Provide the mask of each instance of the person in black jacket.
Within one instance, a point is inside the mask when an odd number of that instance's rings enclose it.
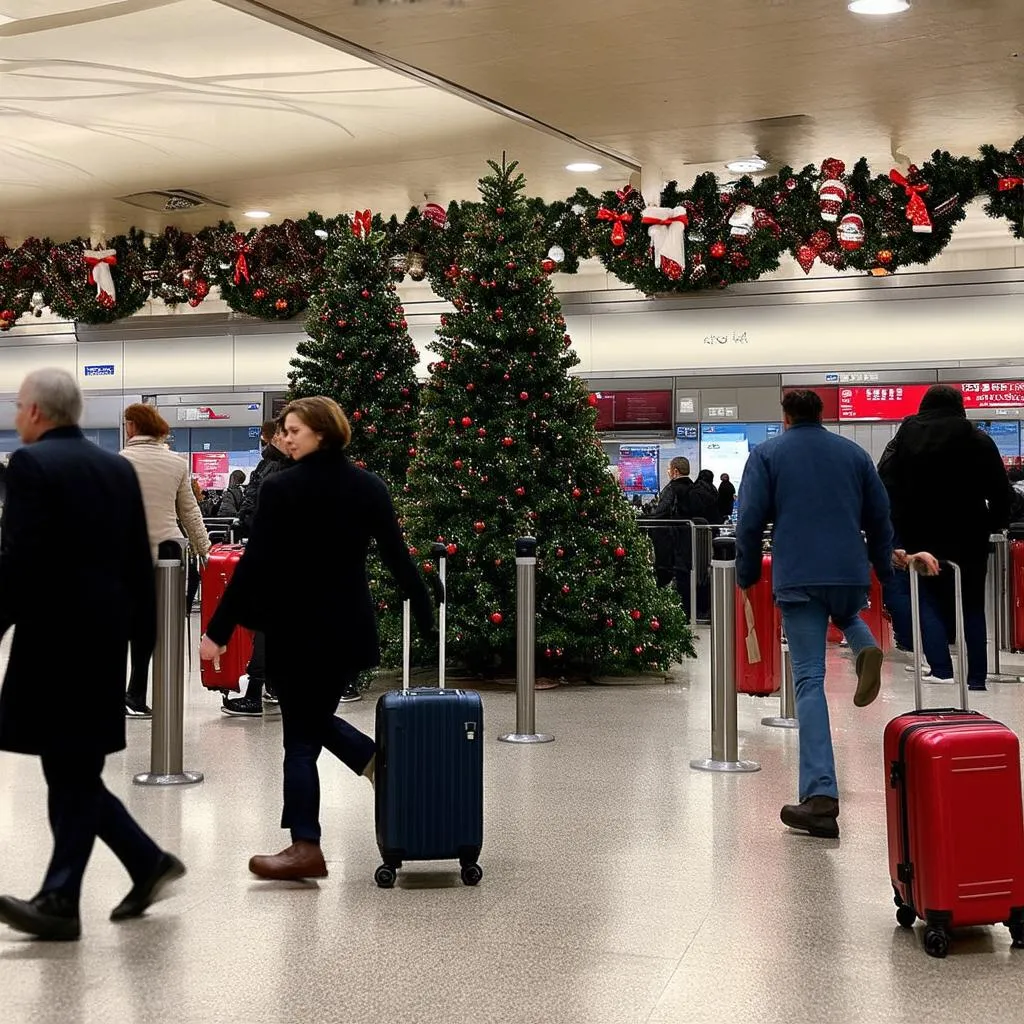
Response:
[[[723,472],[720,477],[720,482],[718,488],[719,508],[720,522],[726,522],[732,514],[735,502],[736,494],[736,490],[730,479],[729,474]]]
[[[690,496],[690,503],[694,517],[706,520],[710,524],[719,525],[722,521],[719,510],[719,495],[714,483],[713,473],[709,470],[705,469],[700,471]]]
[[[380,654],[375,611],[368,585],[366,564],[369,542],[375,538],[379,555],[410,602],[420,630],[434,632],[433,609],[428,591],[409,555],[387,488],[378,477],[353,465],[343,452],[351,437],[351,427],[335,401],[321,396],[294,400],[281,414],[288,450],[297,463],[294,469],[265,481],[249,542],[201,643],[200,656],[209,661],[220,654],[238,624],[265,632],[268,670],[275,681],[282,715],[284,751],[284,806],[281,826],[291,830],[292,845],[277,855],[252,857],[249,870],[265,879],[326,878],[327,870],[320,845],[318,756],[324,746],[352,771],[374,780],[375,741],[335,715],[342,689],[362,671],[378,665]],[[314,543],[299,543],[312,515],[329,527],[319,532]]]
[[[243,487],[246,478],[244,472],[240,470],[235,470],[230,474],[228,486],[222,494],[217,513],[218,517],[235,519],[239,515],[244,497]]]
[[[114,921],[142,915],[162,887],[186,871],[178,859],[160,849],[105,787],[101,777],[106,755],[125,749],[124,680],[129,638],[155,628],[155,582],[144,507],[136,473],[128,461],[87,441],[78,427],[83,398],[74,378],[63,370],[44,369],[27,376],[17,399],[16,427],[25,445],[9,461],[0,553],[0,635],[16,627],[0,699],[0,749],[39,756],[48,790],[48,811],[54,842],[53,854],[39,893],[29,901],[0,896],[0,920],[17,929],[48,940],[74,940],[80,936],[79,901],[84,872],[97,836],[106,843],[129,871],[134,888],[110,915]],[[88,664],[87,689],[82,690],[82,659]]]
[[[290,467],[293,461],[284,449],[284,438],[277,421],[267,420],[261,428],[261,440],[264,444],[261,460],[251,474],[248,486],[243,493],[237,514],[240,534],[246,537],[251,530],[263,483],[275,474]],[[247,682],[245,693],[239,698],[223,698],[221,712],[234,717],[263,717],[265,703],[276,704],[276,692],[266,669],[265,640],[262,632],[258,631],[253,636],[253,651],[246,670]],[[345,700],[359,700],[362,695],[353,683],[341,697]]]
[[[664,586],[674,581],[685,611],[689,616],[690,590],[689,582],[692,557],[690,527],[686,525],[675,527],[655,527],[650,531],[655,554],[655,570],[658,586]],[[650,508],[647,518],[662,519],[692,519],[694,514],[690,504],[694,483],[689,477],[691,463],[684,457],[674,457],[669,464],[669,482],[662,490],[657,500]]]
[[[895,531],[908,551],[930,551],[937,559],[957,562],[962,572],[969,687],[974,690],[985,690],[987,673],[987,636],[985,612],[985,588],[990,534],[1003,530],[1009,523],[1010,491],[1006,470],[994,441],[966,419],[962,394],[949,386],[935,385],[924,395],[917,415],[906,418],[877,467],[889,494]],[[944,570],[938,577],[921,580],[921,601],[936,610],[949,630],[953,614],[953,573]],[[932,671],[936,677],[953,678],[953,664],[946,647],[938,665],[930,657]]]

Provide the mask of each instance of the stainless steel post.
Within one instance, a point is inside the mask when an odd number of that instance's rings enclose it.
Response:
[[[523,537],[516,540],[517,592],[517,666],[516,689],[516,724],[514,732],[498,736],[504,742],[529,744],[550,742],[554,740],[554,735],[537,733],[535,723],[535,670],[536,630],[535,581],[537,540],[532,537]]]
[[[136,784],[160,786],[193,784],[203,781],[203,773],[183,770],[183,726],[185,675],[184,671],[185,573],[181,556],[174,558],[159,558],[156,564],[156,596],[157,630],[153,664],[153,709],[150,771],[134,776]]]
[[[736,576],[736,542],[734,537],[720,537],[713,540],[711,592],[712,615],[711,626],[711,708],[712,757],[692,760],[690,765],[693,769],[716,772],[755,772],[761,769],[757,762],[738,759],[737,727],[737,698],[735,680],[736,615],[735,610]]]
[[[780,651],[781,657],[780,686],[780,711],[778,716],[769,716],[762,719],[761,724],[766,726],[778,728],[798,728],[799,724],[795,709],[795,689],[790,652],[787,639],[784,634],[781,639]]]
[[[697,624],[697,595],[698,591],[697,580],[697,524],[690,520],[690,531],[691,560],[689,577],[690,597],[690,624]]]
[[[1009,553],[1007,536],[1001,532],[990,535],[990,551],[986,579],[986,616],[989,640],[988,653],[988,680],[995,682],[1016,682],[1020,680],[1019,676],[1002,674],[1001,655],[1010,648],[1011,624],[1010,593],[1008,573]]]

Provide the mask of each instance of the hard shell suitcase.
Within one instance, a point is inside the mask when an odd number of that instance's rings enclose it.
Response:
[[[752,663],[749,654],[747,640],[748,634],[744,593],[737,588],[735,598],[735,608],[737,625],[735,651],[737,692],[757,696],[767,696],[779,690],[781,675],[781,618],[774,601],[772,586],[772,558],[770,554],[763,554],[761,579],[748,592],[754,619],[754,628],[761,660]]]
[[[437,544],[432,550],[437,559],[441,584],[439,686],[410,688],[410,609],[407,600],[403,608],[403,689],[384,694],[376,705],[375,817],[377,842],[383,862],[374,875],[381,888],[393,887],[398,869],[407,861],[458,859],[464,884],[475,885],[482,879],[482,870],[477,862],[483,841],[483,717],[481,697],[477,692],[445,688],[445,547]]]
[[[883,653],[892,649],[892,631],[891,622],[884,608],[882,588],[876,574],[872,568],[868,598],[868,605],[861,613],[861,617],[869,627]],[[840,643],[844,638],[842,632],[830,621],[827,636],[828,643]]]
[[[945,957],[949,947],[950,928],[1006,923],[1015,947],[1024,947],[1024,811],[1022,807],[1019,738],[1004,725],[968,709],[966,663],[959,567],[945,562],[955,574],[956,628],[961,709],[922,709],[919,583],[916,568],[911,568],[911,599],[914,639],[915,711],[893,719],[885,729],[886,808],[889,864],[899,924],[909,929],[919,916],[926,922],[925,949],[930,956]]]
[[[253,652],[253,637],[251,631],[241,628],[235,630],[224,654],[220,655],[219,662],[201,662],[201,683],[208,689],[226,692],[237,692],[240,688],[239,679],[245,673]],[[200,604],[201,626],[204,633],[217,608],[244,550],[244,545],[226,545],[218,544],[211,547],[207,565],[201,570],[201,600]]]

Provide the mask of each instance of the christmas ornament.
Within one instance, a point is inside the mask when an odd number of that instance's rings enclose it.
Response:
[[[728,220],[731,236],[735,238],[748,238],[753,231],[755,220],[755,207],[749,204],[743,203],[738,206]]]
[[[489,617],[491,622],[495,625],[500,625],[503,620],[503,615],[499,612],[493,612]]]
[[[371,298],[371,293],[368,289],[364,289],[360,292],[362,299],[367,300]]]
[[[565,252],[559,245],[552,245],[547,254],[548,258],[557,264],[564,262],[565,258]]]
[[[471,426],[473,421],[471,417],[466,416],[461,419],[461,424],[465,429]]]
[[[563,595],[567,595],[571,592],[571,588],[568,584],[562,585],[561,591]]]
[[[502,439],[501,443],[503,447],[508,448],[512,447],[515,443],[513,438],[507,436]]]
[[[797,179],[790,177],[785,183],[785,188],[789,191],[793,191],[797,188],[798,184]]]
[[[724,258],[727,252],[727,247],[722,241],[716,241],[710,248],[709,252],[712,257],[716,259],[720,259]]]
[[[863,246],[865,239],[865,227],[863,217],[855,213],[848,213],[841,218],[837,230],[837,238],[842,249],[846,251],[857,251]]]
[[[419,212],[422,219],[434,227],[441,229],[447,227],[447,214],[445,208],[436,203],[428,202],[419,208]]]
[[[616,558],[621,559],[625,558],[626,554],[626,550],[621,546],[614,549],[614,554]]]
[[[461,459],[457,459],[453,461],[453,467],[457,470],[461,470],[463,467],[463,463]]]
[[[821,218],[828,222],[834,222],[838,220],[839,214],[847,198],[848,193],[845,183],[836,179],[831,179],[823,182],[818,189]]]
[[[903,188],[907,198],[906,218],[911,221],[913,233],[931,233],[933,229],[931,218],[921,194],[929,190],[929,186],[925,183],[913,180],[921,176],[916,166],[912,165],[909,169],[910,179],[906,177],[897,169],[892,169],[889,174],[890,181]]]
[[[555,262],[549,258],[543,258],[541,265],[542,269],[545,274],[552,274],[556,268]]]
[[[582,491],[578,488],[574,488],[571,493],[573,498],[578,500],[582,495]]]
[[[188,299],[188,303],[190,307],[195,308],[199,306],[203,299],[197,296],[193,296]]]
[[[683,205],[672,208],[651,206],[644,209],[642,216],[642,224],[647,225],[654,263],[664,274],[672,279],[678,280],[685,266],[685,229],[689,223],[688,211]]]
[[[410,278],[415,282],[419,282],[425,279],[427,273],[426,268],[424,255],[420,252],[410,251],[406,257],[407,272]]]
[[[477,431],[478,437],[481,438],[485,437],[487,432],[484,427],[480,427]]]
[[[372,221],[371,210],[355,211],[352,220],[351,229],[356,238],[368,239],[371,231]]]
[[[116,303],[115,297],[104,291],[97,297],[97,303],[103,308],[107,310],[112,309]]]
[[[877,252],[877,258],[880,263],[885,264],[890,264],[893,260],[894,256],[891,250],[884,249]]]
[[[283,311],[287,310],[288,306],[288,301],[283,298],[279,298],[274,302],[275,309],[279,311]]]
[[[88,283],[96,285],[97,293],[97,299],[105,308],[110,308],[116,298],[116,291],[113,280],[111,268],[117,265],[117,258],[116,251],[112,249],[103,250],[87,250],[83,252],[84,263],[88,269]],[[112,301],[109,305],[101,300],[104,294],[109,295]]]
[[[476,521],[473,525],[474,531],[479,534],[483,532],[486,528],[485,522],[481,521]]]
[[[820,254],[819,259],[825,264],[834,268],[839,268],[844,264],[845,260],[843,253],[836,250],[829,250]]]
[[[524,402],[529,399],[529,394],[524,391],[519,394],[519,399]]]
[[[261,301],[267,297],[267,290],[261,287],[257,287],[253,292],[254,299]]]
[[[624,225],[632,222],[634,216],[628,212],[617,212],[601,206],[596,213],[597,220],[614,222],[611,233],[611,241],[613,246],[620,247],[625,244],[626,236]]]
[[[635,621],[638,621],[642,616],[642,612],[638,609],[633,609],[630,613],[631,618]]]
[[[557,558],[562,559],[565,555],[565,550],[562,548],[557,548],[555,553]]]
[[[650,627],[652,631],[656,631],[660,630],[661,626],[660,621],[655,618],[650,621]]]
[[[454,543],[449,543],[446,550],[448,555],[452,556],[456,554],[458,549]]]
[[[596,394],[590,393],[587,397],[588,406],[595,407],[598,405],[599,400]]]
[[[466,391],[471,393],[471,392],[475,391],[475,384],[472,382],[468,382],[465,388]]]

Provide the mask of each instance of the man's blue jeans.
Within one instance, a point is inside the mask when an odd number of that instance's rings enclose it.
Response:
[[[789,646],[794,679],[800,744],[799,797],[800,802],[814,796],[826,796],[839,799],[827,703],[824,689],[827,631],[829,619],[843,632],[855,656],[868,647],[878,646],[878,642],[858,613],[867,606],[867,588],[851,586],[817,586],[797,589],[787,589],[778,601]]]
[[[922,654],[933,675],[939,678],[950,678],[952,674],[952,664],[949,649],[947,630],[940,605],[927,579],[923,578],[919,582],[922,643]],[[909,571],[896,570],[883,586],[884,603],[891,614],[895,638],[902,650],[913,651],[913,642]]]

